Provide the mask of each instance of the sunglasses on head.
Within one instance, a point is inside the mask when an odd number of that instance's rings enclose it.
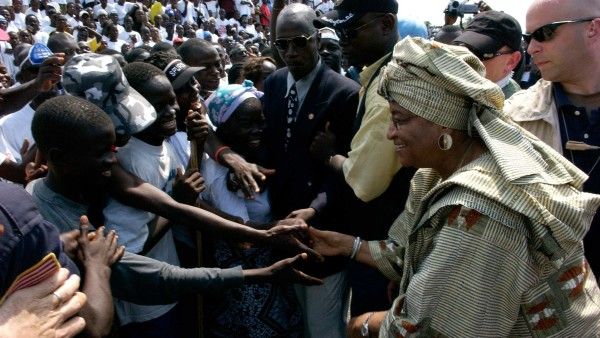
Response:
[[[365,28],[370,24],[374,22],[385,15],[380,15],[365,23],[357,27],[349,28],[337,28],[335,29],[336,33],[339,37],[341,39],[348,41],[352,40],[357,36],[359,31],[363,30]]]
[[[303,48],[307,46],[309,40],[311,40],[316,34],[315,32],[315,34],[308,36],[309,37],[302,35],[290,38],[282,38],[276,39],[275,44],[276,47],[280,50],[286,50],[289,48],[290,44],[293,44],[295,48]]]
[[[540,27],[533,32],[529,33],[523,34],[523,39],[528,46],[533,38],[534,39],[539,42],[542,42],[551,40],[557,28],[565,24],[587,22],[593,20],[597,18],[587,18],[585,19],[569,20],[553,22]]]

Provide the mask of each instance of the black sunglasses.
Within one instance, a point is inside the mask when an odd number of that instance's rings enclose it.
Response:
[[[275,44],[276,47],[280,50],[284,51],[288,49],[291,43],[292,44],[293,44],[295,48],[303,48],[307,46],[309,40],[311,40],[316,34],[316,33],[307,37],[302,35],[290,38],[282,38],[276,39]]]
[[[559,21],[547,24],[535,30],[534,32],[530,33],[523,34],[523,39],[528,46],[533,38],[534,39],[539,42],[542,42],[551,40],[557,28],[565,24],[587,22],[593,20],[597,18],[585,18],[587,19],[567,20],[563,21]]]
[[[374,22],[378,19],[383,17],[386,15],[380,15],[365,23],[364,24],[357,27],[351,28],[337,28],[335,29],[336,33],[339,37],[339,38],[344,40],[349,41],[353,40],[358,34],[358,32],[362,30],[369,25]]]

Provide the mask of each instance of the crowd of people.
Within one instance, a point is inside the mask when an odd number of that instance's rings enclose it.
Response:
[[[595,170],[600,159],[600,0],[532,0],[523,28],[513,16],[479,3],[479,13],[457,27],[455,14],[446,10],[446,25],[430,38],[425,26],[398,12],[397,0],[288,1],[284,0],[61,1],[0,1],[0,327],[0,337],[314,337],[594,337],[600,335],[600,294],[595,273],[600,272],[600,255],[595,248],[599,236],[600,176]]]

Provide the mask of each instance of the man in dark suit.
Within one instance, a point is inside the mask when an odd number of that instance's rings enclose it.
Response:
[[[312,23],[316,17],[314,11],[308,6],[296,3],[286,6],[278,16],[276,28],[276,46],[287,67],[278,70],[266,79],[264,86],[265,95],[263,99],[266,127],[264,133],[264,142],[266,149],[266,165],[276,170],[269,185],[272,211],[275,219],[287,216],[308,217],[293,211],[302,210],[312,216],[322,210],[326,203],[324,192],[334,186],[331,175],[322,165],[311,158],[309,148],[316,134],[327,129],[335,135],[335,146],[340,153],[347,153],[352,135],[352,126],[358,103],[359,86],[354,82],[331,70],[320,59],[318,49],[320,36]],[[306,337],[343,337],[345,330],[343,319],[343,296],[346,290],[345,273],[336,273],[344,267],[325,264],[325,270],[321,269],[321,275],[326,276],[324,286],[310,287],[298,287],[298,295],[305,314]],[[321,224],[327,224],[326,228],[334,230],[338,224],[330,217]],[[311,225],[319,225],[312,219]],[[337,211],[332,209],[331,214],[335,215]]]

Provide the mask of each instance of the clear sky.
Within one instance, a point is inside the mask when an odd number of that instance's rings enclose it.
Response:
[[[399,16],[411,17],[420,21],[429,21],[435,26],[443,25],[444,18],[443,11],[447,6],[450,0],[398,0],[399,6]],[[515,17],[521,25],[523,30],[525,30],[525,15],[528,7],[532,0],[486,0],[485,2],[495,10],[503,11]],[[474,3],[472,0],[468,3]]]

